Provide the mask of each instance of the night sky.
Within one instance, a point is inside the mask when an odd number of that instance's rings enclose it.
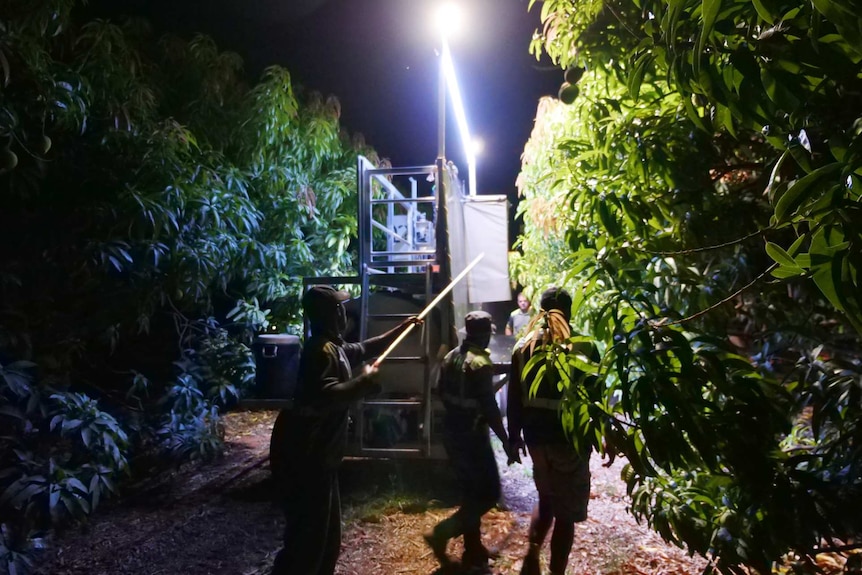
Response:
[[[290,70],[294,80],[308,89],[338,96],[342,106],[342,125],[351,132],[361,132],[381,156],[390,158],[395,166],[430,165],[437,155],[437,123],[438,37],[433,20],[436,0],[152,0],[91,0],[87,12],[100,17],[135,15],[147,17],[157,32],[172,32],[188,37],[197,32],[213,36],[221,50],[234,51],[243,58],[250,79],[255,81],[265,67],[278,64]],[[539,4],[528,13],[526,0],[460,0],[466,24],[450,44],[472,135],[485,141],[485,150],[478,159],[477,176],[479,192],[515,196],[514,182],[520,166],[520,155],[531,130],[539,96],[556,93],[563,75],[546,60],[538,62],[527,52],[530,39],[539,24]],[[465,178],[467,171],[451,110],[447,117],[447,157],[458,164]]]

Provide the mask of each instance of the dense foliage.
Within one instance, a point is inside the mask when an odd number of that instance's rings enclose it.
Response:
[[[849,0],[545,0],[541,5],[544,27],[532,46],[538,55],[544,49],[562,68],[560,100],[543,99],[519,180],[524,229],[513,265],[518,280],[534,295],[550,283],[564,284],[574,292],[576,326],[604,351],[600,364],[573,352],[550,357],[599,376],[570,382],[565,421],[582,448],[611,449],[625,454],[632,511],[668,540],[709,557],[723,572],[770,571],[777,561],[788,561],[799,569],[814,568],[813,556],[824,549],[852,550],[862,534],[862,363],[858,357],[862,319],[860,306],[862,146],[862,21]]]
[[[122,476],[155,452],[186,456],[209,455],[219,448],[219,410],[234,402],[255,377],[250,345],[257,330],[296,323],[301,276],[350,273],[350,242],[355,233],[355,168],[357,152],[375,158],[359,138],[352,142],[339,130],[339,101],[314,94],[297,94],[286,69],[270,68],[253,87],[245,82],[240,58],[218,50],[210,38],[155,38],[144,22],[77,21],[75,0],[1,0],[0,5],[0,475],[0,514],[4,522],[0,547],[0,570],[22,567],[28,529],[56,525],[91,511]]]

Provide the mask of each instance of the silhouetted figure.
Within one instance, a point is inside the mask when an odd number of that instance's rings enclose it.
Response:
[[[572,299],[562,288],[550,288],[542,294],[540,311],[531,323],[525,336],[518,341],[513,352],[508,394],[508,430],[511,443],[510,450],[516,453],[526,444],[533,462],[533,475],[538,494],[538,502],[532,513],[529,534],[529,547],[520,575],[540,575],[540,552],[547,534],[552,525],[550,575],[564,575],[573,542],[575,523],[586,520],[590,489],[589,452],[584,456],[579,455],[563,429],[560,414],[563,391],[557,388],[560,378],[557,366],[538,361],[525,376],[522,371],[535,353],[545,353],[550,346],[558,345],[568,350],[568,340],[571,335],[570,323]],[[540,367],[544,369],[535,394],[530,393],[540,373]],[[587,355],[595,355],[591,349]]]
[[[345,343],[342,338],[347,322],[343,303],[350,295],[329,286],[313,286],[304,294],[302,304],[311,329],[311,336],[304,346],[300,362],[294,409],[282,411],[273,429],[273,446],[278,445],[280,452],[271,454],[274,476],[281,494],[286,523],[283,549],[278,553],[273,566],[273,575],[333,575],[340,552],[341,538],[341,513],[338,472],[346,445],[349,403],[381,390],[375,376],[377,369],[368,364],[356,378],[351,367],[378,355],[408,326],[421,321],[414,317],[382,335],[357,343]]]
[[[462,493],[461,505],[455,513],[438,524],[425,538],[443,568],[451,563],[445,551],[449,540],[460,535],[464,537],[464,552],[461,565],[476,572],[487,572],[490,555],[481,540],[481,517],[498,502],[500,495],[500,481],[495,458],[490,441],[489,426],[498,436],[509,454],[509,443],[494,396],[492,363],[487,349],[493,330],[492,318],[487,312],[474,311],[465,316],[466,336],[461,345],[447,354],[442,363],[438,390],[445,407],[443,438],[445,449],[459,481]]]

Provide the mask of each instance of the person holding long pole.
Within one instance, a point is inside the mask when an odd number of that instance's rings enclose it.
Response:
[[[341,530],[340,496],[337,472],[342,460],[347,440],[348,414],[350,403],[380,391],[376,376],[380,364],[416,325],[422,325],[425,317],[485,255],[480,254],[430,302],[420,314],[406,319],[399,325],[383,334],[357,343],[346,343],[342,337],[347,325],[347,317],[343,303],[349,299],[349,294],[326,285],[311,286],[303,296],[302,306],[311,328],[311,336],[304,346],[300,362],[294,409],[282,411],[273,428],[274,445],[279,445],[280,453],[271,455],[271,461],[278,463],[273,472],[281,490],[286,523],[283,548],[275,558],[272,575],[333,575],[340,552]],[[366,365],[359,376],[353,378],[352,367],[373,357],[377,358],[373,364]]]
[[[300,361],[294,409],[282,411],[272,431],[283,451],[271,459],[279,465],[273,471],[281,493],[286,522],[283,547],[275,558],[272,575],[333,575],[340,554],[341,536],[341,515],[338,473],[347,441],[348,411],[352,402],[380,391],[376,365],[366,365],[358,376],[353,375],[352,368],[361,362],[377,356],[402,333],[423,321],[412,316],[384,334],[356,343],[347,343],[341,338],[348,322],[343,303],[351,296],[328,285],[312,286],[303,296],[302,304],[311,328],[311,336],[305,343]]]

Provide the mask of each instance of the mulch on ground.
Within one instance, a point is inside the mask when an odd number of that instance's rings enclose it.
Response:
[[[225,417],[227,450],[224,457],[212,462],[190,465],[155,478],[103,506],[88,524],[53,538],[35,573],[43,575],[164,575],[177,574],[262,575],[268,572],[281,541],[282,520],[266,460],[275,412],[237,412]],[[342,554],[337,571],[340,575],[434,574],[439,566],[420,536],[457,508],[457,489],[445,465],[438,462],[346,460],[341,477],[345,523]],[[574,574],[691,575],[702,573],[706,561],[667,544],[645,526],[637,524],[626,511],[625,487],[620,478],[621,460],[606,469],[595,455],[591,463],[593,477],[589,519],[578,526],[568,572]],[[527,546],[527,527],[535,493],[528,459],[524,465],[500,466],[504,498],[500,508],[487,514],[483,523],[484,543],[498,553],[492,569],[500,575],[517,575]],[[462,550],[459,540],[451,542],[448,553],[458,559]]]

